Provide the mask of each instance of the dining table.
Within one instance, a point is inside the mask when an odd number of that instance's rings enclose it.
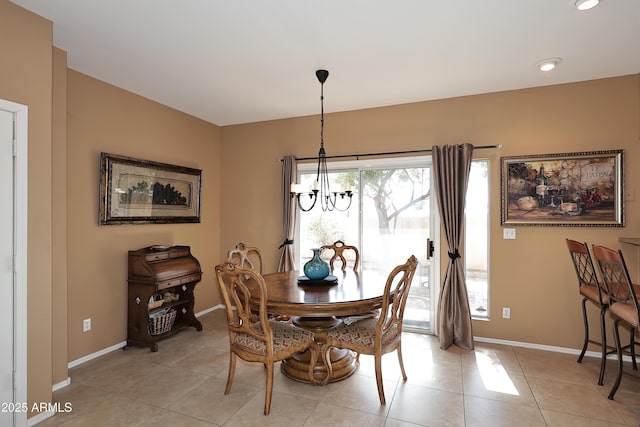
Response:
[[[386,275],[373,270],[358,272],[352,270],[338,271],[333,272],[326,280],[315,281],[309,280],[298,271],[270,273],[263,275],[267,290],[267,312],[271,315],[287,318],[297,326],[313,332],[318,349],[322,351],[327,332],[341,323],[352,321],[375,314],[382,304]],[[352,375],[357,369],[355,353],[349,350],[333,348],[327,363],[331,363],[331,375],[319,357],[313,371],[313,378],[309,377],[308,370],[311,359],[309,351],[298,353],[282,361],[281,370],[285,376],[297,381],[322,385],[342,380]],[[249,280],[245,283],[252,295],[259,295],[255,282]],[[259,298],[251,298],[251,304],[258,310]]]

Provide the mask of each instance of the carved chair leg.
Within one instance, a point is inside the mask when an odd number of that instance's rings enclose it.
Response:
[[[382,360],[382,355],[374,354],[375,362],[375,369],[376,379],[379,397],[381,405],[385,405],[386,403],[383,386],[382,375],[382,369],[381,364]]]
[[[322,385],[326,385],[329,381],[332,376],[332,367],[331,363],[330,354],[333,347],[327,344],[323,344],[320,350],[320,354],[322,363],[326,368],[327,374],[325,378],[319,383]]]
[[[234,377],[236,365],[236,357],[235,353],[231,352],[230,353],[229,365],[228,376],[224,394],[227,395],[229,394],[231,389]]]
[[[314,344],[309,347],[310,356],[309,367],[308,373],[310,382],[315,385],[323,384],[321,385],[327,384],[324,381],[328,380],[328,375],[326,380],[320,381],[315,378],[314,371],[320,352],[318,348],[318,345],[314,343]]]
[[[264,411],[264,415],[269,415],[271,402],[272,398],[273,382],[274,378],[274,364],[272,359],[271,363],[266,363],[267,369],[266,376],[267,376],[266,380],[265,401]]]
[[[401,343],[399,343],[397,349],[396,349],[400,367],[403,379],[403,381],[407,382],[407,377],[404,366],[403,361],[401,345]]]

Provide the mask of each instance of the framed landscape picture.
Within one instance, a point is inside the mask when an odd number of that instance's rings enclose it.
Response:
[[[623,150],[589,152],[501,157],[501,225],[556,226],[580,226],[619,227],[624,226],[624,197]]]
[[[105,153],[101,153],[99,222],[102,225],[164,223],[200,223],[201,170]]]

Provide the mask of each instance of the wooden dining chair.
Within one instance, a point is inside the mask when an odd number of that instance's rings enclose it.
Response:
[[[274,369],[274,364],[299,352],[310,350],[311,360],[309,366],[309,376],[310,382],[316,383],[313,373],[313,368],[318,358],[318,351],[314,338],[314,333],[297,327],[289,323],[274,321],[268,318],[266,305],[267,297],[266,285],[262,275],[250,269],[244,269],[231,262],[226,262],[215,267],[217,279],[226,308],[230,348],[229,370],[224,394],[229,395],[234,377],[237,357],[249,362],[258,362],[264,364],[266,371],[266,385],[264,415],[269,415],[272,396]],[[251,322],[253,316],[250,304],[252,295],[244,282],[248,280],[254,280],[259,290],[259,295],[252,296],[259,299],[258,322]]]
[[[228,251],[227,255],[227,259],[237,264],[242,268],[249,268],[263,275],[263,267],[262,254],[259,248],[255,247],[250,247],[242,243],[238,243],[234,249]]]
[[[228,251],[227,256],[227,260],[236,264],[243,268],[248,268],[253,270],[260,274],[263,274],[263,259],[261,251],[258,247],[250,247],[241,242],[236,245],[234,249]],[[290,317],[285,315],[270,315],[270,318],[274,320],[285,321],[291,321]],[[257,312],[254,312],[253,322],[257,321]]]
[[[396,350],[404,382],[407,380],[402,357],[401,344],[403,315],[412,280],[417,266],[417,258],[412,255],[405,263],[394,268],[389,275],[385,284],[382,306],[378,315],[349,324],[343,322],[328,332],[321,353],[322,360],[328,371],[327,380],[331,377],[332,371],[330,360],[330,354],[332,347],[348,349],[361,354],[373,355],[375,359],[375,371],[380,404],[386,404],[382,380],[381,361],[383,355]]]
[[[593,254],[596,259],[609,296],[609,311],[613,316],[614,320],[613,325],[618,362],[618,369],[616,379],[609,394],[608,399],[613,400],[621,381],[623,373],[623,355],[631,355],[633,369],[637,370],[635,346],[640,344],[635,341],[635,334],[640,328],[640,308],[637,297],[640,287],[632,282],[621,250],[614,250],[603,246],[593,245]],[[620,341],[619,326],[621,322],[629,326],[631,334],[629,345],[623,347]]]
[[[358,271],[360,261],[360,257],[359,250],[354,246],[350,245],[346,245],[342,240],[338,240],[332,244],[326,245],[321,246],[322,249],[329,249],[333,251],[333,253],[329,260],[330,268],[332,272],[334,269],[334,262],[339,259],[341,262],[341,270],[345,272],[348,264],[347,259],[344,255],[344,251],[349,251],[353,252],[353,256],[348,259],[355,259],[352,267],[354,271]]]
[[[605,315],[609,305],[608,295],[605,288],[599,281],[587,244],[566,238],[566,242],[578,280],[579,293],[582,297],[581,303],[584,328],[584,341],[582,349],[577,362],[581,364],[589,343],[599,346],[601,350],[601,364],[598,385],[603,385],[603,381],[605,372],[606,360],[608,355],[616,352],[615,348],[607,346],[605,319]],[[600,341],[590,338],[587,310],[586,305],[588,301],[600,309],[600,324],[601,336]]]

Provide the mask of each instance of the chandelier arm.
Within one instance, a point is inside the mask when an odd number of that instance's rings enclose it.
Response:
[[[308,193],[309,198],[312,199],[312,205],[307,208],[304,207],[301,201],[301,196],[305,193],[291,193],[291,198],[296,197],[298,206],[302,212],[307,212],[313,209],[313,208],[316,204],[318,197],[318,190],[312,190],[312,191]]]
[[[334,209],[340,212],[344,212],[348,210],[350,208],[352,201],[352,192],[347,192],[350,194],[343,193],[334,193],[334,201],[338,194],[341,196],[341,200],[342,198],[343,200],[345,195],[348,195],[348,201],[349,201],[347,206],[343,208],[341,208],[336,205],[334,205]]]

